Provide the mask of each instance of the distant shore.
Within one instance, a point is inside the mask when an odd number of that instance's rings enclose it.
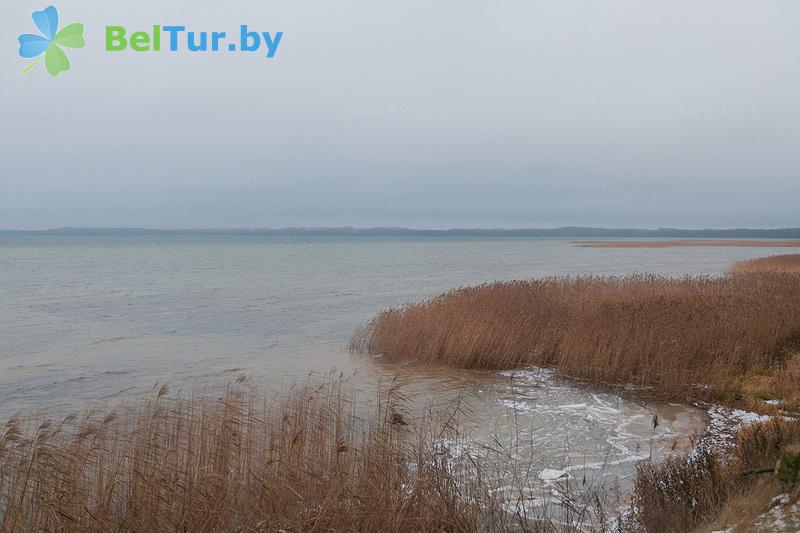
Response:
[[[203,228],[181,229],[120,227],[68,227],[49,229],[0,229],[0,236],[171,236],[226,236],[347,237],[507,237],[576,238],[633,238],[710,239],[800,239],[800,228],[771,228],[764,229],[742,228],[716,229],[711,228],[699,229],[664,228],[652,229],[630,228],[604,228],[577,226],[549,228],[470,228],[426,229],[395,227],[349,227],[294,227],[272,228]]]
[[[683,247],[800,247],[800,240],[750,240],[729,239],[725,240],[681,240],[659,241],[575,241],[571,243],[579,247],[596,248],[660,248]]]

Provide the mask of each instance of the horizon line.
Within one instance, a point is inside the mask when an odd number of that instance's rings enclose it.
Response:
[[[634,227],[573,226],[505,228],[507,227],[461,227],[439,228],[418,228],[398,226],[293,226],[271,227],[228,227],[156,228],[129,226],[68,226],[44,229],[0,229],[0,234],[78,235],[83,234],[112,234],[117,233],[138,234],[254,234],[258,233],[267,234],[380,234],[394,235],[405,234],[465,234],[469,233],[484,234],[498,233],[513,234],[574,234],[578,236],[593,234],[600,236],[611,233],[615,234],[634,233],[644,235],[672,234],[731,233],[761,234],[776,233],[791,233],[800,235],[800,227],[778,227],[766,228],[730,227],[724,228]]]

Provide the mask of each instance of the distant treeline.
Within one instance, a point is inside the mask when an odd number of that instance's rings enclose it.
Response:
[[[666,228],[652,229],[575,227],[514,229],[488,228],[440,229],[415,229],[392,227],[359,228],[351,227],[314,227],[310,228],[292,227],[283,228],[221,229],[154,229],[132,228],[63,228],[44,230],[0,230],[0,235],[92,236],[146,236],[150,235],[165,236],[171,235],[200,236],[349,236],[408,237],[550,237],[573,238],[752,238],[800,238],[800,228],[764,229],[688,229]]]

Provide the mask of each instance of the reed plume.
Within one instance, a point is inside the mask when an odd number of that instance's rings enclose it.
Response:
[[[309,383],[274,397],[262,397],[240,382],[219,397],[202,394],[184,398],[171,396],[165,387],[156,396],[110,412],[90,412],[53,422],[13,417],[0,432],[0,532],[55,531],[78,532],[179,531],[372,531],[376,532],[509,531],[573,531],[596,518],[598,511],[587,498],[570,497],[566,522],[552,523],[540,507],[531,506],[526,499],[532,489],[521,485],[524,479],[507,456],[491,460],[506,470],[484,469],[480,455],[470,455],[451,445],[464,439],[458,432],[460,401],[439,412],[408,413],[396,384],[381,392],[367,408],[356,401],[354,381],[330,378],[319,384]]]

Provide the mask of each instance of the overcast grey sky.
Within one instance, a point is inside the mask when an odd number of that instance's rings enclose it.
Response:
[[[270,1],[56,1],[62,23],[85,22],[87,48],[68,51],[73,70],[53,79],[40,67],[22,77],[20,70],[30,62],[17,56],[16,36],[35,32],[30,13],[49,2],[6,0],[1,9],[0,97],[0,228],[42,228],[67,226],[214,227],[273,227],[291,225],[396,225],[414,227],[541,227],[576,224],[601,226],[760,227],[800,226],[800,2],[788,1],[569,1]],[[241,23],[259,31],[285,32],[274,59],[243,53],[105,53],[104,27],[116,24],[133,31],[157,24],[179,24],[195,30],[237,32]]]

